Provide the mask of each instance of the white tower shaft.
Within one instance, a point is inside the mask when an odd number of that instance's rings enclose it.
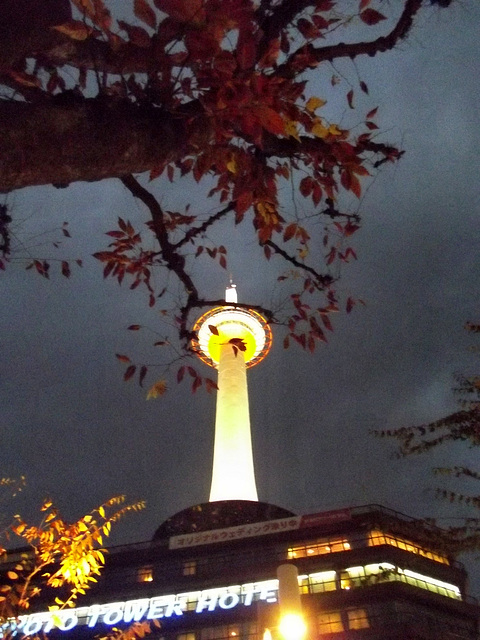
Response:
[[[258,501],[254,472],[245,359],[242,351],[234,349],[232,344],[228,343],[221,346],[218,367],[218,381],[213,468],[210,501],[231,500]]]

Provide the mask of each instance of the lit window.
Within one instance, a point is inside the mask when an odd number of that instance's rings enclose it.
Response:
[[[390,545],[422,556],[444,564],[449,564],[449,561],[447,557],[441,554],[428,549],[423,548],[416,545],[410,541],[397,536],[390,535],[378,530],[374,530],[369,533],[368,546]]]
[[[340,632],[344,630],[340,612],[338,611],[333,611],[329,612],[324,612],[319,614],[318,621],[320,635],[321,634]]]
[[[360,629],[369,628],[369,621],[365,609],[348,609],[347,612],[349,629]]]
[[[196,634],[193,632],[188,632],[186,633],[179,634],[176,636],[176,640],[196,640]]]
[[[140,582],[149,582],[153,581],[153,569],[151,565],[149,566],[145,566],[140,568],[137,573],[137,581]]]
[[[310,574],[309,578],[310,582],[310,589],[312,593],[322,593],[328,591],[332,591],[336,589],[336,572],[333,570]]]
[[[301,545],[288,548],[288,559],[305,557],[308,556],[321,555],[329,553],[343,551],[352,549],[350,543],[345,539],[336,539],[332,540],[318,540],[305,545]]]
[[[184,576],[188,576],[195,575],[196,573],[196,561],[185,561],[183,565],[183,574]]]

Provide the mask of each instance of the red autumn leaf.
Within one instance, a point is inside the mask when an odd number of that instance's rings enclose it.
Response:
[[[329,26],[329,22],[323,16],[317,15],[316,14],[312,16],[312,20],[315,25],[318,29],[323,30],[327,29]]]
[[[349,221],[348,221],[345,226],[343,230],[344,234],[346,237],[350,236],[357,231],[360,227],[360,226]]]
[[[286,242],[290,240],[290,239],[294,237],[297,229],[297,224],[295,223],[290,223],[286,228],[284,232],[283,240]]]
[[[141,327],[142,326],[137,324],[133,324],[127,327],[128,330],[135,331],[139,330]]]
[[[368,129],[371,130],[375,130],[379,128],[376,124],[370,121],[366,121],[365,123]]]
[[[308,197],[312,191],[313,190],[314,182],[312,178],[307,176],[303,178],[300,182],[299,187],[301,193],[304,197]]]
[[[129,357],[125,355],[119,354],[117,352],[116,356],[119,361],[125,363],[129,363],[131,362]]]
[[[353,104],[353,100],[354,94],[353,89],[350,89],[348,93],[347,94],[347,99],[349,107],[352,109],[354,108]]]
[[[322,321],[326,329],[330,330],[328,331],[333,331],[333,327],[331,323],[330,319],[328,315],[324,313],[322,313],[321,316]]]
[[[356,261],[357,257],[356,253],[352,247],[348,247],[344,255],[346,260],[350,257],[354,258]]]
[[[154,3],[157,8],[167,14],[173,19],[179,22],[191,22],[195,24],[201,24],[205,19],[205,10],[203,7],[203,0],[154,0]]]
[[[146,24],[153,29],[157,28],[156,27],[156,16],[153,10],[149,5],[146,0],[134,0],[134,12],[135,16],[141,20]]]
[[[355,300],[352,298],[350,296],[347,300],[346,305],[346,312],[349,313],[350,313],[355,305]]]
[[[149,48],[151,44],[151,40],[149,35],[146,30],[141,27],[130,25],[123,20],[119,20],[118,23],[121,29],[123,29],[127,34],[130,42],[135,45],[142,48]]]
[[[214,390],[218,390],[218,386],[216,382],[209,378],[205,378],[205,384],[207,392],[210,393]]]
[[[326,264],[329,265],[334,261],[337,252],[335,247],[331,247],[331,248],[326,258]]]
[[[360,17],[364,23],[370,26],[374,25],[381,21],[387,19],[384,15],[377,11],[370,8],[368,8],[360,13]]]
[[[319,204],[322,197],[322,190],[319,183],[315,181],[313,183],[313,188],[312,199],[316,207]]]
[[[124,376],[124,381],[126,381],[130,380],[135,373],[136,371],[136,366],[134,365],[130,365],[126,370]]]
[[[360,182],[356,175],[354,173],[350,174],[350,189],[359,199],[361,196],[361,187]]]
[[[219,263],[222,268],[225,269],[227,268],[227,264],[225,256],[222,253],[219,258]]]
[[[301,34],[307,39],[313,39],[319,37],[319,32],[317,27],[313,23],[308,20],[304,18],[300,18],[297,23],[297,27]]]
[[[245,341],[240,338],[233,338],[229,340],[229,343],[233,345],[238,349],[243,352],[245,352],[247,348]]]
[[[360,87],[363,92],[368,95],[369,92],[367,84],[363,81],[360,81]]]
[[[258,105],[254,112],[263,128],[275,135],[280,135],[285,134],[285,124],[283,118],[273,109],[265,105]]]
[[[202,378],[198,376],[194,379],[194,380],[192,384],[192,392],[195,393],[198,388],[202,385]]]
[[[147,366],[143,365],[141,368],[139,378],[139,382],[140,386],[143,386],[143,382],[147,373],[148,369]]]
[[[177,372],[177,383],[180,383],[183,379],[185,371],[185,366],[183,366],[179,368]]]
[[[253,200],[253,195],[251,190],[247,190],[249,191],[244,191],[237,197],[236,202],[236,212],[237,216],[242,216],[249,209],[252,204]],[[240,222],[237,219],[236,222]]]
[[[284,349],[288,349],[289,347],[289,337],[290,336],[286,335],[283,341],[283,347]]]
[[[370,4],[371,0],[361,0],[359,10],[361,11],[365,9]]]
[[[376,114],[378,110],[378,106],[367,113],[366,118],[368,120],[373,118]]]
[[[246,70],[251,68],[254,66],[256,59],[256,44],[252,33],[249,33],[249,38],[240,37],[245,33],[241,30],[240,34],[236,54],[238,65],[241,70]]]

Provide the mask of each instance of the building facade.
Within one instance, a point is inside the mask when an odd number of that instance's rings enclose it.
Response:
[[[242,501],[226,501],[203,504],[183,511],[160,526],[151,542],[111,549],[102,578],[74,610],[63,612],[53,623],[51,613],[36,612],[22,618],[17,631],[20,636],[37,634],[45,631],[63,639],[101,637],[110,631],[137,622],[151,621],[154,640],[263,640],[267,628],[274,639],[278,637],[279,614],[277,568],[284,563],[294,564],[298,571],[298,583],[308,639],[398,639],[473,640],[478,638],[479,606],[467,595],[467,571],[448,553],[448,542],[443,532],[437,528],[376,505],[299,516],[265,503]]]

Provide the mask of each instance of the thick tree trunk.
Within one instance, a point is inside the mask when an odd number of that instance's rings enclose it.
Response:
[[[9,101],[0,102],[0,192],[6,192],[26,186],[46,184],[66,185],[74,181],[91,181],[145,171],[161,164],[164,160],[177,158],[184,152],[185,136],[182,120],[176,120],[159,109],[138,107],[132,104],[72,97],[71,103],[63,96],[64,104],[45,103],[33,105],[21,102]]]

